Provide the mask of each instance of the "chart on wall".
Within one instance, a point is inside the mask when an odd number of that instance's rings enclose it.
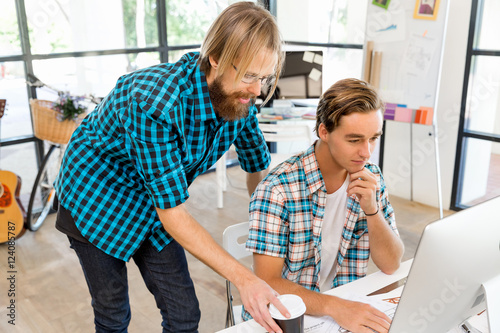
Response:
[[[380,56],[379,79],[376,83],[383,98],[388,102],[399,104],[405,104],[413,108],[424,106],[432,107],[435,101],[445,21],[445,0],[371,0],[375,3],[385,3],[387,7],[373,4],[367,9],[366,40],[367,44],[371,42],[373,51]],[[419,11],[429,11],[422,8],[433,8],[435,14],[427,15],[423,18]],[[365,69],[367,68],[366,63],[369,59],[365,59]],[[365,58],[371,56],[365,53]],[[435,15],[435,19],[429,19]],[[425,3],[426,7],[422,7]]]

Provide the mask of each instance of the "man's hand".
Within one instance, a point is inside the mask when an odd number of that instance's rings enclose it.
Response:
[[[376,196],[377,184],[377,180],[375,175],[366,168],[363,168],[362,170],[352,174],[350,174],[350,183],[347,190],[348,195],[350,196],[355,193],[360,203],[361,208],[365,213],[370,214],[375,213],[378,209],[378,200]]]
[[[378,268],[382,270],[385,274],[392,274],[398,269],[404,252],[404,245],[400,238],[389,226],[385,218],[383,211],[384,207],[380,207],[376,193],[378,189],[377,180],[376,176],[367,168],[363,168],[363,170],[350,174],[350,183],[347,190],[348,196],[355,194],[359,201],[361,209],[367,214],[367,218],[371,257]]]
[[[252,276],[251,280],[246,281],[243,285],[238,288],[241,298],[246,310],[251,314],[255,321],[265,328],[269,332],[282,332],[271,316],[267,305],[270,303],[274,305],[286,318],[291,317],[288,311],[277,297],[278,293],[271,288],[268,284],[256,276]]]
[[[368,304],[341,299],[338,299],[337,306],[334,310],[335,314],[333,317],[336,322],[342,327],[354,333],[373,333],[373,331],[380,333],[387,333],[390,326],[391,320],[387,315]]]

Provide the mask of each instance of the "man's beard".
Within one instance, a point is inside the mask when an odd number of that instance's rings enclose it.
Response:
[[[228,94],[223,90],[221,79],[220,77],[214,80],[208,88],[213,107],[217,114],[226,121],[234,121],[245,117],[248,115],[249,107],[254,104],[256,96],[252,94],[246,94],[242,92],[235,92]],[[239,98],[248,98],[253,99],[248,103],[244,104],[239,101]]]

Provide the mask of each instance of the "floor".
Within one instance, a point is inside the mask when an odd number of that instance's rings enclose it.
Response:
[[[54,216],[53,214],[37,232],[27,232],[17,240],[15,246],[0,244],[0,268],[3,273],[0,279],[1,306],[0,311],[0,332],[44,332],[73,333],[93,331],[93,319],[87,287],[76,256],[68,247],[67,239],[54,228]],[[249,199],[245,188],[244,173],[239,167],[228,168],[228,188],[224,195],[224,209],[216,209],[215,184],[215,173],[200,176],[190,188],[191,196],[187,204],[192,215],[207,229],[217,242],[222,243],[222,232],[227,226],[247,219],[248,205]],[[225,280],[195,258],[188,254],[189,267],[200,303],[202,315],[200,326],[200,333],[212,333],[224,328],[225,314]],[[413,258],[423,228],[430,222],[439,218],[438,209],[391,196],[400,233],[406,247],[404,259]],[[161,317],[134,264],[129,264],[130,295],[132,308],[132,319],[129,332],[160,332]],[[5,305],[15,300],[15,326],[9,325],[9,311]],[[15,255],[15,262],[13,268],[8,268],[8,258]],[[15,276],[14,284],[7,280],[10,274]],[[9,289],[15,292],[15,296],[8,296]]]

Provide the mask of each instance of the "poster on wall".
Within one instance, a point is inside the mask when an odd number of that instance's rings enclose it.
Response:
[[[435,39],[418,35],[412,35],[409,40],[405,53],[401,61],[401,69],[403,73],[413,75],[424,80],[426,78],[430,68],[434,53],[435,53],[437,44]]]
[[[406,19],[404,10],[398,10],[396,11],[390,11],[388,16],[386,11],[378,11],[371,13],[367,16],[367,35],[370,36],[374,43],[384,43],[404,41],[406,37]]]
[[[372,4],[383,8],[387,10],[390,2],[390,0],[373,0]]]
[[[436,20],[439,8],[439,6],[440,0],[416,0],[414,14],[414,18],[417,19]]]

